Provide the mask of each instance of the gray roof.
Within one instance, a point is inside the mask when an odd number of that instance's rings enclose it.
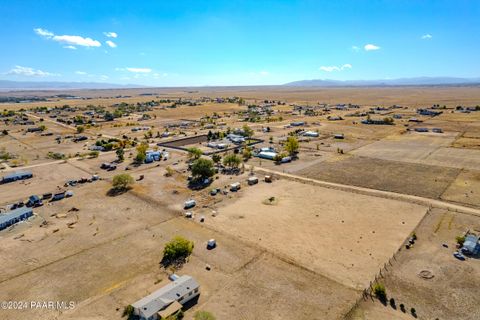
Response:
[[[6,214],[2,215],[0,215],[0,225],[11,220],[12,219],[16,218],[26,213],[34,214],[31,208],[26,207],[22,207],[7,212]]]
[[[467,235],[464,242],[463,247],[467,249],[468,251],[472,253],[476,253],[477,249],[477,246],[479,238],[474,235]]]
[[[175,280],[131,305],[135,308],[140,309],[143,316],[147,318],[153,315],[179,299],[193,290],[199,287],[199,284],[191,276],[185,275]]]
[[[28,171],[17,171],[19,172],[15,172],[7,175],[3,177],[4,179],[16,177],[26,175],[32,175],[32,172]]]

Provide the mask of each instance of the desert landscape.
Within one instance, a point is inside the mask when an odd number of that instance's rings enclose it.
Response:
[[[13,209],[30,207],[34,215],[0,230],[0,301],[60,301],[73,304],[73,308],[3,308],[1,319],[74,319],[117,319],[136,316],[127,307],[171,282],[172,275],[189,275],[200,284],[200,294],[193,303],[184,305],[184,319],[193,319],[198,311],[209,311],[218,319],[478,319],[476,295],[480,288],[478,256],[466,254],[456,258],[453,254],[461,252],[460,238],[480,234],[480,128],[479,87],[283,89],[275,87],[142,89],[52,92],[28,92],[46,98],[44,102],[2,103],[0,147],[1,154],[0,217],[6,217]],[[164,246],[178,235],[192,242],[193,250],[182,263],[164,265]],[[8,175],[29,172],[31,177],[7,182]],[[130,177],[123,187],[117,186],[118,176]],[[0,93],[22,97],[25,91]],[[74,99],[58,98],[62,94],[78,97]],[[384,286],[385,301],[377,291]],[[216,246],[207,250],[213,239]]]

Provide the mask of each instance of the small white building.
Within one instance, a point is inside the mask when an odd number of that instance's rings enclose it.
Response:
[[[200,287],[196,280],[190,276],[185,275],[176,279],[170,283],[156,291],[136,302],[132,305],[134,309],[134,315],[138,316],[141,320],[155,320],[165,318],[181,309],[184,304],[196,297],[200,294],[199,287]]]

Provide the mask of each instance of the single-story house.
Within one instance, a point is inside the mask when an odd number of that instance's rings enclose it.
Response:
[[[33,212],[31,208],[26,207],[22,207],[9,211],[5,214],[0,215],[0,230],[2,230],[16,223],[27,219],[33,215]]]
[[[274,160],[277,155],[277,153],[276,152],[268,151],[262,151],[258,153],[257,156],[258,157],[263,159]]]
[[[13,182],[18,180],[22,180],[32,178],[33,176],[32,172],[28,171],[19,171],[5,176],[2,178],[1,183],[6,183]]]
[[[156,291],[136,302],[132,305],[134,309],[134,314],[143,320],[152,320],[163,319],[173,314],[182,308],[184,304],[196,297],[200,294],[199,289],[200,287],[196,280],[190,276],[185,275],[176,279],[170,283]]]

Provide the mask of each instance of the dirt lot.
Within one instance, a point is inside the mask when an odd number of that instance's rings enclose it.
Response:
[[[215,313],[218,319],[255,319],[259,317],[273,319],[294,316],[300,319],[311,319],[312,315],[324,315],[329,318],[338,318],[347,311],[358,293],[331,280],[265,253],[261,247],[253,246],[238,240],[234,236],[216,232],[182,217],[178,211],[165,208],[162,201],[171,203],[176,200],[165,196],[159,201],[136,196],[138,190],[112,198],[104,196],[109,187],[105,181],[91,186],[77,188],[76,195],[72,198],[36,209],[37,218],[0,234],[2,244],[0,290],[0,300],[42,300],[74,301],[77,308],[61,313],[50,310],[23,310],[20,318],[51,319],[56,316],[68,319],[88,318],[103,319],[119,318],[124,307],[165,284],[168,280],[165,273],[159,267],[164,243],[175,235],[181,234],[196,242],[193,256],[179,274],[191,274],[201,283],[202,293],[199,301],[193,310],[206,309]],[[2,311],[2,319],[19,319],[19,310]],[[205,249],[206,241],[214,237],[220,245],[213,252]],[[213,267],[211,271],[204,270],[207,263]],[[47,226],[38,227],[45,218]],[[71,222],[75,222],[72,229],[66,225]],[[75,206],[79,211],[68,211]],[[257,304],[259,298],[265,303]],[[302,309],[296,308],[301,303]],[[194,312],[187,314],[190,318]]]
[[[439,167],[428,165],[385,160],[354,156],[343,155],[334,159],[328,160],[296,172],[298,174],[306,177],[338,183],[395,192],[415,195],[432,198],[439,198],[448,187],[456,178],[460,171],[459,169]]]
[[[455,249],[455,237],[469,229],[480,231],[480,221],[479,217],[450,212],[437,209],[430,212],[416,231],[418,240],[412,249],[400,251],[395,261],[381,282],[385,283],[388,297],[396,300],[397,310],[393,310],[390,306],[385,307],[377,301],[363,303],[352,319],[384,319],[384,312],[376,312],[384,309],[386,313],[392,314],[392,319],[406,319],[398,307],[402,302],[405,306],[408,313],[413,306],[415,308],[419,319],[478,319],[480,315],[480,310],[473,306],[478,299],[478,292],[480,288],[480,278],[471,276],[480,273],[480,264],[478,259],[472,258],[462,261],[455,259],[452,254]],[[434,276],[429,279],[421,278],[418,273],[425,270]],[[446,244],[448,248],[441,245]]]
[[[480,172],[473,170],[465,170],[460,173],[452,184],[445,191],[442,195],[441,198],[445,200],[469,204],[471,205],[478,206],[480,205]]]
[[[217,230],[234,235],[241,239],[260,246],[294,261],[309,269],[324,275],[349,287],[360,289],[365,287],[381,265],[394,253],[425,213],[426,208],[417,205],[323,188],[285,180],[280,180],[271,185],[263,184],[244,188],[242,198],[218,208],[218,216],[206,222]],[[264,204],[271,197],[275,197],[273,204]]]
[[[353,151],[355,155],[386,160],[400,161],[456,168],[476,169],[480,166],[480,150],[452,148],[447,147],[454,143],[454,134],[444,134],[440,135],[416,133],[410,133],[399,136],[392,136],[388,138],[365,146]]]

